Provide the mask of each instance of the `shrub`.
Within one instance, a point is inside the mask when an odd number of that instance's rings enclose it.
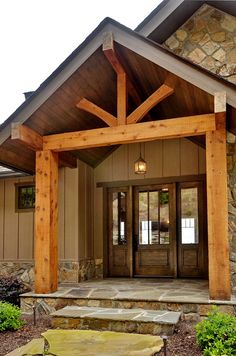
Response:
[[[5,302],[0,302],[0,331],[11,330],[16,330],[20,328],[24,323],[20,318],[21,314],[21,312],[20,308],[9,303]]]
[[[14,277],[0,277],[0,301],[5,301],[19,306],[20,304],[19,295],[25,292],[26,292],[26,288],[22,282],[18,279]]]
[[[196,325],[196,331],[197,341],[199,345],[203,351],[204,356],[219,356],[228,355],[226,356],[236,355],[236,318],[231,315],[223,313],[217,311],[217,308],[213,308],[211,312],[209,313],[207,318]]]

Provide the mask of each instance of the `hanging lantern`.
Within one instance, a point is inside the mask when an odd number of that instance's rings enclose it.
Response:
[[[147,170],[147,164],[145,160],[141,157],[141,154],[139,158],[134,164],[135,166],[135,174],[146,174]]]

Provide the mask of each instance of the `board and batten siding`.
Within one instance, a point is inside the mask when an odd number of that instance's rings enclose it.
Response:
[[[1,179],[0,182],[0,260],[11,261],[21,260],[22,261],[32,260],[34,245],[33,237],[34,231],[34,212],[28,212],[20,213],[15,211],[15,183],[32,182],[34,178],[30,177],[25,178],[9,179]]]
[[[187,139],[181,138],[182,139],[161,140],[148,142],[141,145],[142,156],[147,162],[147,174],[143,175],[136,175],[134,172],[134,162],[139,158],[140,148],[140,144],[131,144],[121,146],[99,165],[94,170],[95,189],[94,196],[94,250],[95,258],[102,258],[103,254],[103,188],[95,188],[98,182],[128,181],[130,180],[139,179],[141,185],[143,179],[150,178],[173,177],[180,176],[206,174],[205,150]]]
[[[148,170],[146,176],[137,176],[134,172],[134,162],[139,156],[139,144],[122,145],[94,169],[79,160],[77,169],[63,168],[59,170],[59,259],[67,261],[76,261],[88,258],[102,258],[103,254],[103,188],[96,188],[97,182],[125,181],[139,179],[141,184],[143,178],[153,178],[205,174],[205,150],[186,139],[172,139],[174,140],[155,141],[142,144],[142,154],[148,163]],[[32,177],[12,179],[0,179],[0,261],[32,261],[34,246],[34,212],[24,212],[20,213],[15,211],[15,183],[33,181]]]
[[[86,164],[79,161],[76,169],[63,168],[59,170],[59,224],[58,228],[59,240],[59,260],[76,261],[86,258],[91,258],[93,254],[93,194],[94,184],[93,169]],[[34,253],[34,212],[15,212],[15,184],[23,182],[31,182],[35,179],[32,177],[16,178],[0,179],[0,261],[32,261]]]

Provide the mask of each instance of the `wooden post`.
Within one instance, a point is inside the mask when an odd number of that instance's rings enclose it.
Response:
[[[226,143],[226,97],[225,93],[217,93],[215,96],[215,105],[216,127],[216,131],[210,131],[206,133],[206,153],[207,175],[207,193],[208,215],[208,245],[209,267],[209,295],[211,300],[229,300],[231,296],[230,280],[229,261],[228,221],[227,181]]]
[[[58,154],[48,150],[36,152],[36,192],[35,215],[35,292],[43,294],[53,292],[57,290],[58,256],[57,226],[58,222]]]

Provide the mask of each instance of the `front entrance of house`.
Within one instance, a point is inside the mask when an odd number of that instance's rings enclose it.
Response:
[[[107,218],[108,228],[108,275],[112,277],[116,276],[145,277],[207,277],[207,241],[206,222],[205,185],[205,181],[193,181],[191,182],[184,182],[161,184],[126,186],[108,189],[108,214]]]

